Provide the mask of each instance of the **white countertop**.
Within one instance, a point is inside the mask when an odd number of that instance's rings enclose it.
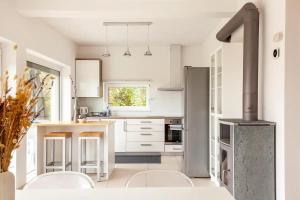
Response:
[[[198,187],[196,188],[136,188],[126,189],[118,188],[106,189],[84,190],[67,190],[63,189],[59,190],[17,190],[16,195],[16,200],[142,200],[207,200],[235,200],[226,189],[222,187]]]
[[[63,122],[57,121],[59,122],[53,122],[39,123],[33,124],[39,127],[52,126],[101,126],[105,127],[115,122],[113,121],[115,120],[104,120],[106,121],[101,121],[95,122],[89,121],[82,123],[67,122]]]

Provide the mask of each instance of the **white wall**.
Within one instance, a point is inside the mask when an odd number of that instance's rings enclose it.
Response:
[[[201,67],[209,67],[209,63],[205,62],[206,58],[204,52],[203,54],[202,49],[200,45],[198,46],[183,46],[182,51],[182,62],[183,66]]]
[[[283,200],[285,196],[284,189],[285,191],[285,182],[284,145],[285,136],[284,135],[284,75],[285,71],[284,64],[284,48],[285,44],[284,41],[277,43],[273,43],[273,35],[277,32],[284,31],[285,27],[285,0],[258,0],[253,2],[259,7],[260,15],[260,51],[259,74],[259,118],[266,120],[276,122],[276,161],[276,170],[277,186],[276,191],[278,200]],[[222,44],[216,40],[216,34],[225,23],[227,20],[223,21],[218,28],[211,33],[203,43],[200,52],[202,51],[203,65],[207,65],[209,62],[209,54],[217,47]],[[281,47],[281,57],[278,59],[273,59],[272,54],[272,50],[276,47]],[[239,9],[244,3],[249,2],[249,0],[239,0]],[[238,35],[239,39],[242,36]],[[240,35],[241,31],[238,32]]]
[[[285,136],[285,169],[286,193],[285,191],[286,200],[300,199],[300,175],[299,171],[300,167],[300,157],[297,151],[299,147],[300,135],[299,124],[300,102],[300,94],[299,90],[300,82],[300,59],[299,55],[300,51],[300,27],[299,23],[300,11],[300,0],[287,0],[286,3],[286,26],[285,67]]]
[[[10,58],[10,61],[4,62],[11,64],[3,67],[11,73],[11,75],[22,73],[28,57],[27,51],[32,50],[48,57],[63,64],[69,68],[65,70],[69,71],[74,65],[74,60],[76,52],[76,45],[48,26],[39,20],[25,18],[19,15],[16,10],[15,1],[9,0],[2,0],[0,3],[0,36],[1,38],[0,43],[7,45],[4,49],[4,54],[9,52],[9,56],[4,59]],[[26,180],[26,141],[24,140],[21,148],[17,152],[17,159],[16,182],[17,187],[22,186]],[[13,48],[15,44],[19,47],[16,49]],[[70,104],[70,97],[68,104]]]
[[[105,58],[101,57],[104,48],[99,47],[83,46],[79,48],[77,57],[84,58],[101,58],[103,61],[103,77],[104,81],[120,81],[127,80],[131,81],[142,80],[150,80],[151,89],[150,100],[151,112],[124,112],[112,113],[119,115],[145,115],[168,116],[183,116],[182,105],[182,92],[168,92],[158,91],[157,88],[169,86],[170,80],[170,50],[169,46],[150,47],[153,54],[154,55],[149,57],[145,56],[144,57],[145,47],[134,47],[130,48],[132,55],[131,57],[124,57],[123,54],[126,47],[110,47],[111,57]]]

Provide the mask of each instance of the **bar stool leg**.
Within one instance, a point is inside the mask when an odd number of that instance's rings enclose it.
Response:
[[[72,164],[73,166],[72,158],[73,160],[72,155],[72,143],[73,141],[71,136],[70,138],[70,142],[69,149],[70,163],[70,168],[72,172],[73,167]]]
[[[53,160],[52,165],[54,167],[55,165],[55,156],[56,158],[55,154],[56,152],[55,151],[55,147],[56,143],[54,139],[51,139],[52,143],[52,150],[53,158],[52,156]],[[53,172],[56,170],[53,168],[53,170],[52,168]]]
[[[61,167],[62,171],[65,171],[66,163],[65,156],[66,158],[65,153],[65,139],[62,139],[62,166]]]
[[[44,162],[43,163],[43,170],[45,174],[47,172],[46,168],[47,164],[47,140],[48,139],[44,138],[44,149],[43,156],[44,154],[43,158]]]
[[[84,149],[83,158],[84,156],[83,161],[86,166],[87,164],[87,139],[85,139],[83,140],[84,146],[83,151]],[[86,175],[87,172],[87,168],[83,168],[85,169],[83,170]]]
[[[81,155],[82,151],[81,146],[81,138],[78,138],[78,170],[81,174]]]
[[[97,150],[96,154],[97,158],[96,157],[97,167],[97,181],[99,182],[101,181],[100,166],[100,138],[98,138],[96,139],[97,145]]]

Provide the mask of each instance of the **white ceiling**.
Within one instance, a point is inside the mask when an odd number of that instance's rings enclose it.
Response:
[[[200,44],[208,33],[219,23],[222,18],[226,18],[232,16],[237,9],[237,0],[62,0],[17,0],[18,11],[25,16],[30,17],[40,18],[60,32],[75,42],[80,45],[103,45],[105,42],[103,21],[150,21],[154,23],[150,28],[151,43],[154,45],[167,45],[171,44],[194,45]],[[129,41],[130,45],[146,45],[147,27],[141,27],[133,26],[129,28]],[[126,27],[108,27],[108,41],[109,45],[124,45],[126,37]]]

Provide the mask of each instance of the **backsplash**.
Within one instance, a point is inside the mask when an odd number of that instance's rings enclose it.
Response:
[[[103,98],[96,98],[92,97],[90,98],[86,98],[80,97],[82,98],[78,98],[78,107],[88,107],[90,113],[91,112],[100,112],[104,111],[103,106]]]

